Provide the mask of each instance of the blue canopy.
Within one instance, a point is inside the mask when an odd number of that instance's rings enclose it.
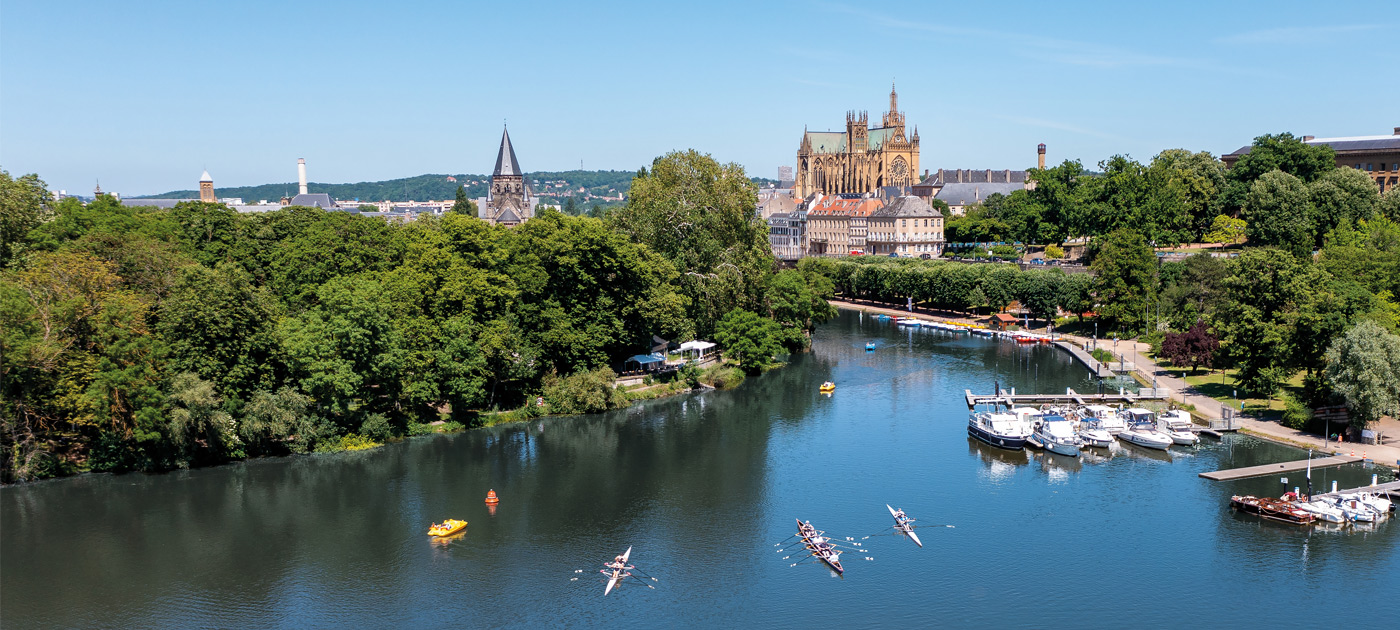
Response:
[[[634,355],[627,360],[630,362],[635,362],[644,365],[654,363],[664,362],[664,357],[659,354],[650,354],[646,355]]]

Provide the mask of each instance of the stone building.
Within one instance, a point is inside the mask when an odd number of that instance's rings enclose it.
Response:
[[[919,197],[908,195],[896,198],[887,205],[871,214],[868,220],[868,232],[867,242],[870,253],[876,255],[896,254],[901,257],[939,257],[944,247],[943,220],[941,213]]]
[[[507,131],[503,129],[503,135],[491,180],[490,190],[485,205],[480,207],[481,218],[495,224],[510,226],[517,225],[533,217],[534,211],[533,193],[519,164]]]
[[[1400,127],[1394,127],[1392,135],[1319,138],[1304,135],[1301,140],[1308,145],[1327,145],[1334,150],[1337,167],[1348,167],[1363,171],[1375,182],[1383,194],[1400,184]],[[1231,167],[1252,149],[1252,144],[1220,157],[1227,167]]]
[[[866,244],[869,217],[885,204],[880,198],[851,195],[817,195],[807,205],[807,256],[841,256],[867,253]]]
[[[795,177],[795,197],[804,199],[815,193],[828,194],[866,194],[893,187],[905,190],[914,183],[919,166],[919,137],[916,128],[906,136],[906,120],[903,112],[898,111],[897,94],[892,86],[889,111],[884,115],[879,127],[868,127],[869,121],[867,112],[847,112],[845,131],[804,131],[797,155],[797,171]]]

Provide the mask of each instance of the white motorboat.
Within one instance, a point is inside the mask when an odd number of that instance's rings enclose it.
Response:
[[[1332,498],[1332,506],[1342,511],[1347,521],[1364,522],[1374,522],[1376,519],[1376,513],[1370,506],[1358,500],[1349,500],[1338,497]]]
[[[1084,419],[1096,422],[1098,428],[1107,432],[1111,435],[1116,435],[1128,427],[1119,416],[1117,410],[1107,406],[1099,405],[1089,405],[1080,410],[1081,415]]]
[[[1041,416],[1033,434],[1036,440],[1040,442],[1043,448],[1057,454],[1073,457],[1077,457],[1080,451],[1081,441],[1074,429],[1073,423],[1060,416],[1054,415]]]
[[[1388,516],[1391,505],[1389,500],[1367,492],[1340,495],[1340,500],[1351,505],[1365,508],[1371,511],[1374,517],[1378,519]]]
[[[1165,450],[1174,443],[1172,438],[1166,434],[1157,430],[1153,422],[1153,415],[1151,411],[1139,408],[1123,410],[1122,415],[1129,428],[1117,434],[1117,438],[1138,446],[1160,450]]]
[[[1014,415],[1008,413],[990,412],[970,414],[968,431],[970,435],[990,445],[1011,450],[1020,450],[1025,446],[1027,438],[1031,435],[1031,431]]]
[[[1107,431],[1097,426],[1097,421],[1081,421],[1079,426],[1078,435],[1083,446],[1099,448],[1110,448],[1114,440],[1114,436]]]
[[[1157,415],[1157,428],[1170,437],[1176,445],[1194,445],[1199,443],[1199,438],[1195,432],[1191,430],[1193,425],[1189,413],[1182,410],[1172,410]]]

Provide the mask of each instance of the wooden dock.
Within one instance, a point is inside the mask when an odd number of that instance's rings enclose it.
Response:
[[[1279,463],[1224,470],[1198,473],[1200,477],[1216,481],[1226,481],[1271,475],[1281,473],[1288,473],[1306,470],[1310,464],[1312,468],[1323,468],[1364,461],[1362,457],[1355,456],[1335,455],[1336,456],[1323,457]]]
[[[1014,389],[1010,392],[1003,390],[997,395],[974,395],[970,389],[965,389],[966,404],[971,409],[980,404],[1000,403],[1013,406],[1019,404],[1072,404],[1082,406],[1092,404],[1134,404],[1146,400],[1166,400],[1170,397],[1168,390],[1164,388],[1154,390],[1150,388],[1139,394],[1124,391],[1108,394],[1081,394],[1067,388],[1065,394],[1016,394]]]
[[[1099,378],[1114,378],[1116,375],[1112,369],[1104,365],[1094,358],[1084,349],[1065,341],[1055,341],[1054,345],[1069,352],[1073,356],[1084,365]]]

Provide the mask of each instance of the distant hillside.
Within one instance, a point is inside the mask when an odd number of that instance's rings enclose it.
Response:
[[[383,181],[340,184],[308,183],[310,192],[325,193],[340,201],[421,201],[454,199],[457,186],[465,186],[468,198],[486,197],[490,179],[485,175],[461,174],[426,174],[413,177]],[[634,171],[593,170],[574,170],[561,172],[536,172],[528,175],[536,194],[546,201],[564,199],[571,190],[573,196],[614,197],[629,190]],[[296,195],[296,182],[237,187],[219,187],[216,180],[216,193],[220,198],[237,197],[249,202],[264,200],[275,202],[285,195]],[[182,190],[142,196],[146,198],[198,198],[197,190]],[[763,178],[753,178],[756,184],[763,185],[774,181]]]

